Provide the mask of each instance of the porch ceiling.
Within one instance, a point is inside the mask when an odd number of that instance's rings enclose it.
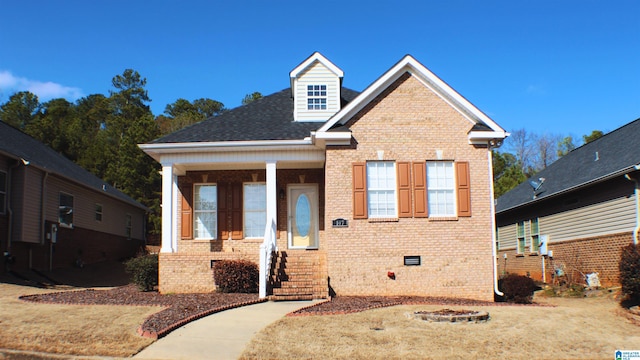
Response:
[[[175,163],[173,164],[177,174],[181,175],[186,173],[188,171],[200,171],[223,170],[264,170],[266,166],[265,162],[207,162],[203,163]],[[277,161],[276,165],[277,169],[309,169],[324,168],[324,161],[316,161]]]

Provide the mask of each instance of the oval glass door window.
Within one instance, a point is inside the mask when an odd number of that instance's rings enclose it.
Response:
[[[296,214],[295,218],[297,231],[300,236],[305,237],[309,234],[310,228],[310,224],[311,216],[310,212],[311,210],[309,201],[306,194],[301,194],[298,198],[296,205]]]

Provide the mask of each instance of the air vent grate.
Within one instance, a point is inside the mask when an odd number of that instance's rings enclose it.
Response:
[[[404,265],[407,266],[420,266],[421,264],[421,257],[419,256],[404,256]]]

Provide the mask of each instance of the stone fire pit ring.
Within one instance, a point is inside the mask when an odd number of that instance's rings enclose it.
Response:
[[[419,311],[407,314],[411,318],[425,321],[434,322],[464,323],[473,322],[475,323],[480,322],[486,322],[489,318],[489,313],[485,311],[461,310],[441,309],[443,310],[429,311]]]

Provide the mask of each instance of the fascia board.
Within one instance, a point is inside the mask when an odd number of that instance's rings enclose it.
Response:
[[[468,133],[469,144],[476,144],[485,143],[488,141],[496,139],[500,140],[504,139],[510,135],[510,134],[503,131],[472,131]]]
[[[467,100],[410,55],[406,56],[363,91],[359,96],[348,104],[317,131],[323,132],[328,130],[338,122],[343,123],[358,112],[405,72],[409,71],[413,75],[417,76],[421,80],[432,87],[435,92],[444,97],[455,107],[458,107],[462,113],[467,113],[478,119],[469,119],[477,123],[479,119],[496,132],[500,132],[504,133],[504,129],[499,126],[485,114]]]
[[[640,169],[640,164],[635,164],[637,165],[632,165],[591,180],[570,187],[542,197],[538,197],[527,202],[504,209],[496,212],[496,214],[501,214],[513,210],[524,207],[565,194],[570,192],[575,191],[588,186],[606,181],[613,178],[624,175],[631,172],[636,171]]]
[[[324,65],[337,76],[341,78],[344,76],[344,72],[334,64],[321,54],[319,52],[315,52],[290,72],[290,78],[296,78],[303,71],[315,61],[318,61]]]
[[[145,152],[173,152],[180,151],[184,152],[201,151],[229,151],[231,147],[235,151],[253,151],[263,149],[274,149],[279,147],[288,148],[292,146],[299,146],[312,145],[311,138],[306,138],[302,140],[272,140],[250,141],[236,141],[214,142],[197,142],[175,143],[151,143],[141,144],[137,145]]]

